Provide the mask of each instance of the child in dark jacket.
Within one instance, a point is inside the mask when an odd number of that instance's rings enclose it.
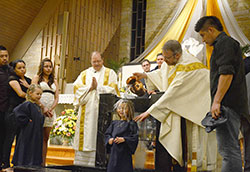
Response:
[[[42,162],[43,135],[43,130],[44,116],[38,104],[42,94],[42,90],[39,85],[31,84],[27,92],[26,97],[27,101],[21,104],[14,109],[14,111],[17,123],[21,129],[16,145],[14,154],[12,162],[15,166],[25,166],[32,167],[41,166]]]
[[[137,124],[134,120],[133,122],[134,110],[133,104],[130,100],[120,99],[114,106],[117,113],[120,118],[120,120],[116,120],[112,121],[111,125],[110,125],[105,134],[105,144],[107,149],[107,153],[110,153],[110,157],[107,169],[107,172],[133,172],[132,156],[135,152],[138,144],[138,128]]]

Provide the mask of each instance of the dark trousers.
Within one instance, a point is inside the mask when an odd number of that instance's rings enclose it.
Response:
[[[3,168],[6,168],[10,167],[10,158],[11,150],[14,139],[17,134],[18,136],[19,131],[15,121],[15,117],[13,113],[9,112],[10,113],[6,113],[5,118],[5,128],[6,130],[5,134],[5,138],[3,146],[3,156],[2,158]]]
[[[0,112],[0,169],[1,171],[2,162],[3,150],[3,146],[5,138],[5,123],[4,125],[5,112]]]
[[[241,119],[241,129],[244,139],[244,172],[250,172],[250,123],[245,119]]]
[[[161,123],[157,120],[156,121],[156,143],[155,162],[155,171],[158,172],[171,172],[172,170],[175,172],[185,172],[186,170],[185,166],[183,167],[182,167],[175,161],[164,147],[159,141],[159,135]],[[181,131],[182,141],[183,157],[183,161],[185,164],[186,160],[186,126],[185,119],[183,118],[181,118]]]

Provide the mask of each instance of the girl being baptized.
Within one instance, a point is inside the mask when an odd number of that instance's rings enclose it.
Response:
[[[120,99],[114,106],[114,108],[120,118],[120,120],[116,120],[112,121],[111,125],[110,125],[105,134],[105,143],[107,151],[110,155],[109,164],[108,162],[107,172],[131,172],[133,171],[132,156],[134,153],[137,147],[138,143],[138,128],[137,124],[134,120],[133,122],[134,111],[134,107],[132,102],[128,100],[124,99]]]

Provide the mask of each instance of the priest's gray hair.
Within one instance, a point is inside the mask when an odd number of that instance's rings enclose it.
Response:
[[[127,99],[121,99],[117,101],[114,105],[114,111],[118,111],[117,110],[121,105],[122,104],[126,104],[125,108],[126,107],[128,108],[128,112],[126,115],[125,110],[127,109],[121,109],[123,110],[126,117],[127,121],[129,121],[133,120],[134,116],[134,106],[133,102]]]
[[[166,42],[163,47],[162,50],[165,52],[170,50],[171,51],[175,54],[178,53],[182,54],[182,47],[180,43],[176,40],[170,40]]]
[[[33,93],[36,89],[37,88],[41,89],[42,90],[41,86],[37,84],[31,84],[28,89],[26,95],[26,100],[29,101],[33,102],[34,103],[32,99],[31,98],[30,93]]]
[[[96,51],[93,51],[91,54],[91,58],[96,55],[99,54],[103,60],[103,57],[100,52]]]

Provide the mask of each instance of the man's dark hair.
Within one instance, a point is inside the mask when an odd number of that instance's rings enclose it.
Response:
[[[4,46],[0,45],[0,50],[7,50]]]
[[[142,60],[141,65],[145,62],[151,63],[150,62],[148,59],[143,59],[143,62]]]
[[[164,55],[162,53],[158,53],[156,57]]]
[[[201,18],[200,18],[196,24],[195,26],[195,30],[196,32],[200,32],[200,30],[206,30],[209,26],[210,28],[210,26],[215,28],[215,29],[219,31],[223,31],[223,27],[220,21],[217,17],[213,16],[205,16]]]

